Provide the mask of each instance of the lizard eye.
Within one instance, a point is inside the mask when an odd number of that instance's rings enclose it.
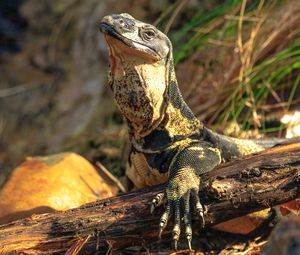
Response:
[[[148,41],[153,40],[156,36],[156,31],[153,29],[148,29],[143,31],[142,30],[141,35],[142,39]]]

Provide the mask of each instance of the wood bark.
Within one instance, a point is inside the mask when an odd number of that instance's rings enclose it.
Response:
[[[155,194],[164,190],[164,185],[154,187],[129,193],[87,204],[79,208],[66,211],[36,215],[0,226],[0,253],[5,254],[13,253],[32,254],[47,254],[57,252],[64,252],[85,242],[84,249],[96,251],[103,249],[117,250],[134,244],[143,245],[149,241],[157,239],[158,224],[162,209],[156,210],[154,214],[150,215],[150,202]],[[214,170],[202,176],[202,189],[200,196],[207,209],[205,216],[206,226],[211,226],[218,223],[262,209],[289,201],[300,196],[299,186],[300,182],[300,142],[273,148],[254,155],[250,155],[219,166]],[[195,217],[193,224],[194,229],[198,227],[198,222]],[[169,227],[164,234],[171,232]]]

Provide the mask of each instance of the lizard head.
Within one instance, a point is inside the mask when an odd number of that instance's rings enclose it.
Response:
[[[109,73],[109,83],[116,101],[121,111],[127,122],[132,143],[142,145],[146,148],[148,146],[153,152],[155,146],[166,147],[175,140],[196,133],[199,128],[198,121],[184,101],[178,88],[173,64],[172,45],[167,36],[152,25],[137,20],[128,14],[113,14],[104,17],[99,26],[100,30],[104,35],[109,53],[110,70]]]
[[[147,60],[157,61],[166,58],[171,49],[170,48],[171,43],[166,35],[160,31],[155,27],[151,25],[137,20],[127,13],[121,14],[115,14],[109,15],[104,17],[100,23],[99,27],[101,32],[121,42],[128,47],[128,51],[135,55],[137,55]],[[107,44],[112,43],[110,40]]]
[[[143,137],[157,127],[163,118],[166,106],[164,98],[168,87],[169,71],[168,64],[172,58],[172,47],[168,37],[152,25],[137,20],[128,14],[113,14],[104,17],[99,25],[100,31],[104,34],[109,54],[110,69],[109,74],[109,83],[113,92],[116,101],[132,132],[136,136]]]

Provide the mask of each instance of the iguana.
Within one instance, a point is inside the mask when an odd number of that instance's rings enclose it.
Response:
[[[165,194],[159,194],[152,200],[152,208],[159,206],[165,198],[166,205],[159,224],[159,237],[167,224],[169,218],[173,216],[174,224],[172,231],[175,249],[180,236],[181,220],[185,227],[185,234],[190,250],[192,237],[191,216],[191,206],[196,211],[203,226],[204,226],[204,211],[198,193],[201,182],[201,175],[213,169],[222,162],[227,161],[235,157],[260,151],[275,144],[274,141],[267,142],[232,138],[215,133],[203,125],[195,116],[183,99],[178,87],[174,68],[171,43],[167,36],[152,25],[137,20],[127,13],[104,16],[99,26],[100,30],[104,34],[109,54],[109,84],[119,108],[127,123],[130,141],[132,146],[126,171],[128,176],[138,188],[159,184],[167,182]]]

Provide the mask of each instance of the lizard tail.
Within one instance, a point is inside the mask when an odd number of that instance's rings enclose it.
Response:
[[[275,146],[286,142],[290,140],[291,139],[283,138],[265,138],[263,139],[251,139],[252,141],[261,146],[265,148],[270,148]]]
[[[222,156],[225,160],[242,155],[245,155],[261,151],[267,148],[273,147],[279,144],[286,143],[290,143],[290,139],[271,138],[269,139],[240,139],[218,134],[209,129],[204,127],[203,131],[203,135],[204,139],[210,142],[214,145],[221,149]]]

